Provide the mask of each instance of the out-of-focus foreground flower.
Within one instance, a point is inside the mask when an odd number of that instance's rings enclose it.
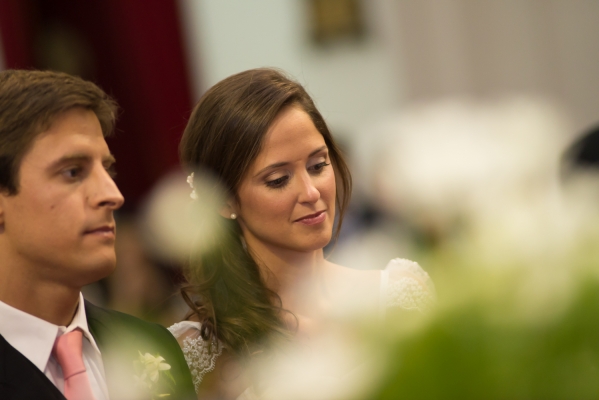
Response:
[[[399,214],[415,231],[434,229],[439,237],[434,246],[413,246],[415,254],[396,254],[416,259],[432,276],[438,291],[437,307],[428,313],[388,311],[385,321],[377,319],[375,310],[343,317],[343,329],[327,330],[319,350],[275,358],[271,365],[262,366],[264,387],[275,387],[278,398],[351,399],[445,398],[450,399],[560,399],[599,398],[599,217],[599,202],[596,187],[599,177],[569,185],[559,181],[558,164],[567,140],[566,123],[555,108],[528,99],[516,99],[482,105],[452,101],[414,108],[392,124],[375,163],[375,192],[390,214]],[[365,258],[354,243],[336,250],[338,259]],[[377,243],[362,236],[361,243]]]
[[[412,242],[412,246],[399,246],[400,241],[375,229],[360,234],[359,239],[340,244],[332,256],[340,260],[357,260],[367,268],[382,268],[380,253],[391,251],[390,257],[412,258],[431,274],[437,289],[437,305],[427,313],[389,310],[383,320],[380,310],[361,307],[360,297],[352,298],[332,312],[327,325],[307,340],[259,357],[248,366],[256,381],[254,397],[265,399],[322,399],[333,400],[446,398],[451,399],[562,399],[599,398],[599,218],[599,177],[591,175],[565,183],[559,181],[559,161],[569,136],[568,125],[557,108],[536,99],[516,98],[484,103],[452,100],[412,107],[379,127],[380,140],[372,141],[374,155],[364,168],[370,187],[362,188],[385,212],[408,228],[400,243]],[[152,232],[160,233],[166,252],[180,258],[210,244],[218,235],[217,209],[223,200],[207,182],[193,181],[199,199],[190,203],[188,187],[183,176],[159,195],[152,208]],[[435,240],[423,246],[421,237],[435,236]]]
[[[190,256],[209,249],[215,243],[219,240],[222,226],[222,219],[218,212],[224,201],[224,194],[218,183],[209,175],[198,170],[192,175],[186,176],[178,172],[167,175],[154,187],[147,199],[140,218],[141,232],[147,248],[156,258],[185,263]],[[194,192],[194,198],[189,196]]]

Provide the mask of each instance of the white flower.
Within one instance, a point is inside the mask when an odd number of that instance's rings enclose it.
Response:
[[[151,383],[156,383],[158,380],[160,371],[164,371],[172,369],[170,365],[162,361],[166,360],[161,356],[154,356],[148,353],[142,355],[140,351],[140,361],[144,369],[140,378],[140,380],[144,380],[145,377],[149,377]]]

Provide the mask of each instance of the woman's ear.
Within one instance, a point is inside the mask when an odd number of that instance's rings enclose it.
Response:
[[[231,198],[225,202],[222,206],[219,211],[219,214],[223,217],[227,219],[235,219],[237,216],[237,202],[232,198]]]

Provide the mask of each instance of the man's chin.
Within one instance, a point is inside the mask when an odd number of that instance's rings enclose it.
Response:
[[[105,265],[100,268],[99,267],[97,271],[97,275],[95,278],[93,282],[95,282],[105,278],[109,276],[113,273],[116,268],[116,260],[115,262],[108,265]]]
[[[77,279],[82,286],[88,285],[104,279],[113,273],[116,267],[116,257],[113,256],[92,262],[87,263],[76,269],[77,270],[72,272],[77,275]]]

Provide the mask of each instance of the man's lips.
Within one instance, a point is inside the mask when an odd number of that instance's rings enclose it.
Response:
[[[310,224],[319,223],[323,221],[326,216],[325,211],[326,210],[324,210],[308,215],[307,215],[296,220],[293,222],[300,222],[306,224]]]

